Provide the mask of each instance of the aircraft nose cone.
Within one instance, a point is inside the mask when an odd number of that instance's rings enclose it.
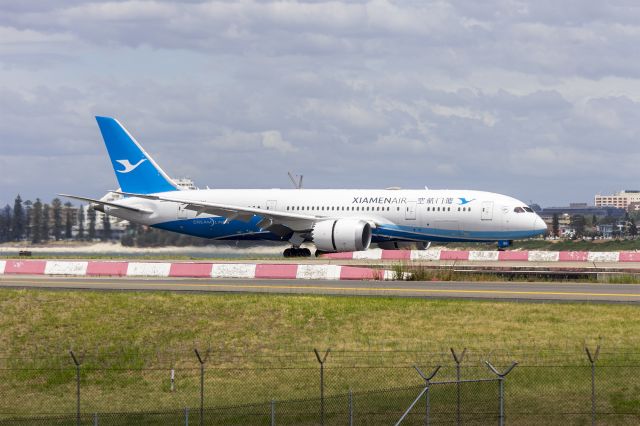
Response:
[[[542,233],[546,232],[547,228],[547,226],[543,219],[540,216],[536,215],[533,226],[534,230],[540,231]]]

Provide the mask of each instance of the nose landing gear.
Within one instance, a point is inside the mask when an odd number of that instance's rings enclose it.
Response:
[[[511,246],[513,243],[513,241],[509,240],[501,240],[499,241],[498,242],[498,251],[503,251],[507,248]]]
[[[300,248],[292,247],[284,250],[283,255],[285,258],[300,257],[309,257],[311,256],[311,252],[309,249],[305,248]]]

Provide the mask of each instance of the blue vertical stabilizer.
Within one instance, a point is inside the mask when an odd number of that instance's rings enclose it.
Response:
[[[96,118],[114,169],[121,191],[142,194],[147,194],[178,190],[177,186],[144,150],[122,125],[114,118],[97,116]]]

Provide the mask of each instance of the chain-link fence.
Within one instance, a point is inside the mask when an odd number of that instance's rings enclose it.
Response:
[[[462,351],[446,353],[423,353],[407,351],[317,351],[258,354],[241,354],[201,351],[188,357],[161,357],[146,363],[128,355],[76,353],[61,356],[24,359],[10,357],[0,358],[0,424],[99,424],[104,425],[151,424],[293,424],[428,424],[640,424],[640,354],[633,350],[602,352],[594,348],[583,352],[533,354]]]

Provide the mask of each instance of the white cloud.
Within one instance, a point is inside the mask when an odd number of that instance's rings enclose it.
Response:
[[[266,148],[275,150],[281,153],[291,153],[299,150],[289,142],[284,140],[280,132],[273,130],[262,132],[262,145]]]

